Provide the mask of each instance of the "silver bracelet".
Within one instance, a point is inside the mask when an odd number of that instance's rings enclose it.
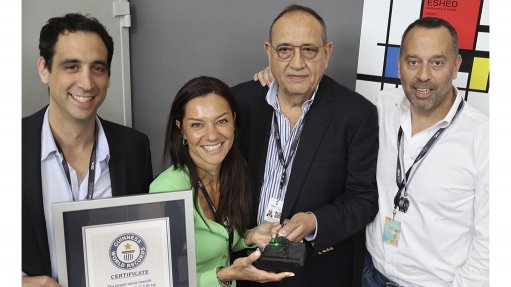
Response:
[[[216,269],[216,275],[218,282],[221,287],[230,287],[232,285],[232,281],[227,281],[227,282],[220,280],[220,278],[218,276],[218,272],[223,268],[225,267],[223,266],[218,266]]]

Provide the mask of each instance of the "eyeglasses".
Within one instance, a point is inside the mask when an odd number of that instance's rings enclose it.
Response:
[[[269,45],[276,51],[278,56],[280,60],[285,61],[289,60],[294,56],[295,48],[299,48],[301,54],[304,59],[309,61],[313,60],[317,57],[319,49],[326,45],[323,45],[319,47],[311,44],[300,45],[298,46],[285,44],[275,47],[271,44]]]

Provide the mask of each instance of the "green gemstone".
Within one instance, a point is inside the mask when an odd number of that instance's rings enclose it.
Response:
[[[275,237],[274,239],[273,237],[269,243],[270,246],[279,246],[288,245],[289,240],[288,240],[284,237]]]

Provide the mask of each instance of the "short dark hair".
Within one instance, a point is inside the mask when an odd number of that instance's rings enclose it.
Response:
[[[327,30],[325,22],[323,19],[317,12],[310,8],[300,5],[294,4],[285,8],[273,21],[270,27],[269,36],[269,41],[271,44],[272,40],[272,30],[274,26],[275,23],[283,16],[290,13],[297,12],[303,12],[308,14],[312,16],[316,19],[318,20],[322,27],[323,31],[322,37],[323,41],[323,44],[326,44],[327,40]]]
[[[194,190],[194,205],[197,210],[198,202],[198,175],[197,168],[190,155],[187,146],[183,145],[183,136],[180,129],[176,126],[176,121],[180,122],[182,128],[186,105],[192,100],[199,97],[204,97],[212,93],[221,97],[227,101],[232,113],[236,116],[234,124],[235,130],[238,130],[239,114],[239,110],[237,101],[233,91],[228,85],[216,78],[204,76],[200,76],[189,81],[178,91],[173,101],[168,120],[166,130],[164,150],[164,162],[168,161],[169,156],[172,163],[176,168],[183,169],[187,169],[190,177],[190,183]],[[239,141],[237,132],[235,132],[233,144],[222,163],[220,173],[220,187],[221,193],[219,205],[217,209],[217,213],[222,220],[228,219],[242,234],[247,230],[250,222],[251,206],[252,198],[250,192],[250,185],[247,165],[238,146]]]
[[[420,27],[428,29],[432,29],[441,27],[445,27],[449,32],[451,36],[452,40],[454,55],[458,55],[459,51],[458,44],[458,35],[454,27],[447,21],[443,19],[435,17],[426,17],[424,18],[420,18],[416,20],[407,27],[402,36],[401,41],[401,47],[403,47],[406,37],[411,30],[416,27]]]
[[[55,51],[55,46],[59,36],[67,32],[75,32],[79,31],[96,33],[101,38],[105,45],[108,53],[107,62],[109,76],[114,47],[113,39],[108,33],[104,25],[101,24],[96,18],[87,16],[77,13],[70,13],[60,17],[56,17],[50,18],[46,24],[42,28],[40,32],[39,45],[40,56],[44,58],[45,62],[45,66],[51,73],[52,62]]]

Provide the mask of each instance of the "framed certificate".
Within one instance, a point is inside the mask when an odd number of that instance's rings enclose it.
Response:
[[[53,204],[53,212],[56,242],[59,282],[64,287],[84,286],[91,287],[196,287],[195,251],[192,191],[180,191],[148,194]]]

